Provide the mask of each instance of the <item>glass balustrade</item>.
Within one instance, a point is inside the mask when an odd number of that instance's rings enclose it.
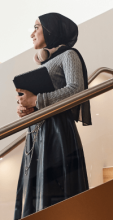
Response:
[[[102,184],[108,181],[113,178],[113,134],[112,136],[113,128],[113,118],[112,114],[113,110],[113,90],[111,90],[98,96],[90,100],[91,105],[92,119],[92,126],[83,127],[79,122],[77,125],[82,142],[85,156],[86,163],[89,185],[90,189]],[[113,77],[113,75],[105,73],[101,73],[97,78],[92,81],[92,82],[89,86],[89,88],[96,85],[101,83]]]

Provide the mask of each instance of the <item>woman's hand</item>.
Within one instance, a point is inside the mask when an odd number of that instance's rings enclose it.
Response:
[[[16,96],[17,100],[19,100],[19,104],[20,104],[24,107],[28,108],[32,108],[32,107],[36,106],[35,102],[37,98],[37,96],[33,94],[33,93],[26,90],[20,89],[16,89],[17,92],[24,93],[22,96]]]
[[[32,107],[33,108],[29,108],[23,107],[20,103],[17,107],[17,113],[19,116],[20,117],[26,116],[27,115],[33,112],[34,112],[34,108]],[[22,112],[21,113],[21,111],[22,111]]]

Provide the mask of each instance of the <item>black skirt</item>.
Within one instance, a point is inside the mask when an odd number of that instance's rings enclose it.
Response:
[[[32,160],[30,159],[32,153],[25,157],[25,149],[24,149],[21,167],[17,189],[17,193],[15,207],[14,220],[17,220],[52,205],[78,194],[84,191],[89,189],[86,169],[84,155],[82,146],[81,142],[76,126],[71,110],[66,111],[51,117],[45,120],[43,124],[40,128],[36,137],[36,141],[34,146],[34,150]],[[33,134],[29,134],[27,138],[27,152],[32,148]],[[25,167],[29,165],[31,160],[31,163],[27,173],[25,176]],[[36,125],[33,125],[28,128],[29,132],[34,129]],[[26,157],[26,163],[24,162]]]

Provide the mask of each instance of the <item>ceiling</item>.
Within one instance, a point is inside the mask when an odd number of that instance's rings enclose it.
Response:
[[[39,1],[35,0],[23,0],[17,1],[13,0],[7,1],[9,0],[4,0],[0,5],[0,58],[0,62],[2,63],[16,56],[33,47],[33,44],[30,35],[33,30],[33,28],[36,18],[40,15],[51,12],[57,12],[62,14],[68,17],[74,21],[78,25],[109,10],[113,8],[113,0],[77,0],[69,0],[71,1],[60,0],[54,1],[54,5],[52,0],[46,0],[48,1],[43,0]]]

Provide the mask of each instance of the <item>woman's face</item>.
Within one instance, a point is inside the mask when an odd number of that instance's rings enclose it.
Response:
[[[35,29],[33,33],[31,34],[31,38],[33,38],[33,42],[35,50],[36,49],[40,49],[45,47],[48,45],[46,45],[43,33],[43,29],[41,24],[39,20],[36,20],[35,23],[34,27]]]

